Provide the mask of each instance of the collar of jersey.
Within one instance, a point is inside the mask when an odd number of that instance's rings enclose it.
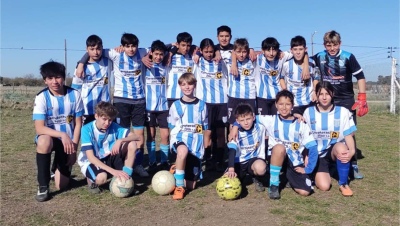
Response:
[[[335,104],[332,104],[332,106],[333,106],[329,112],[335,111],[334,110],[336,106],[335,105]],[[316,110],[319,112],[320,112],[318,105],[315,105]]]
[[[196,96],[195,99],[195,100],[191,102],[187,102],[182,99],[182,98],[181,96],[180,100],[182,103],[187,104],[196,104],[200,101],[199,100]]]

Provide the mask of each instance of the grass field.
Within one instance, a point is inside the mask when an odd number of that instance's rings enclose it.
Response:
[[[34,198],[37,189],[34,139],[34,128],[31,120],[32,102],[9,102],[2,99],[1,114],[1,162],[0,166],[1,178],[1,225],[155,225],[285,225],[289,224],[304,225],[399,225],[399,131],[399,116],[383,113],[380,106],[370,105],[371,112],[358,120],[357,143],[362,152],[363,158],[359,160],[360,167],[365,176],[363,180],[351,181],[354,196],[350,198],[341,197],[335,179],[329,192],[317,191],[309,197],[300,197],[290,189],[283,189],[281,200],[269,200],[267,192],[256,193],[252,184],[248,184],[243,198],[233,201],[224,201],[219,199],[215,191],[215,179],[221,175],[206,172],[199,188],[191,192],[182,201],[175,201],[169,196],[158,196],[151,190],[150,179],[134,178],[139,195],[121,199],[112,196],[108,190],[99,195],[90,195],[86,188],[86,182],[81,174],[77,165],[74,166],[72,188],[66,191],[54,192],[52,199],[44,203],[37,203]],[[53,192],[54,185],[50,184]]]

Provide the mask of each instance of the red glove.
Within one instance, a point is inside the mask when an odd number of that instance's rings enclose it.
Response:
[[[358,93],[358,97],[356,102],[355,103],[352,107],[352,110],[357,110],[355,109],[359,108],[358,111],[357,115],[360,117],[361,117],[367,114],[368,112],[368,106],[366,100],[366,93]]]

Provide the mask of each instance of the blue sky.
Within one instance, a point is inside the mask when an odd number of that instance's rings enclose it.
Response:
[[[305,37],[311,54],[311,35],[315,30],[314,41],[314,53],[323,50],[322,39],[325,32],[334,29],[342,35],[342,48],[354,54],[364,69],[368,80],[376,81],[378,75],[391,75],[391,62],[388,57],[388,47],[399,47],[399,0],[372,0],[300,1],[296,0],[274,1],[250,0],[241,1],[237,0],[223,1],[213,0],[191,1],[167,0],[140,1],[104,0],[92,1],[70,0],[66,1],[56,0],[1,0],[1,76],[14,77],[29,74],[39,75],[39,66],[51,59],[64,63],[64,39],[67,39],[67,72],[73,74],[75,63],[84,54],[86,38],[93,33],[102,37],[105,48],[119,46],[122,32],[135,33],[140,39],[140,46],[147,47],[157,38],[167,43],[175,41],[177,33],[188,31],[194,38],[193,44],[198,45],[203,38],[211,38],[216,42],[216,28],[221,25],[229,25],[232,29],[233,38],[246,37],[253,48],[259,49],[263,39],[270,36],[277,38],[283,50],[289,49],[290,39],[298,34]],[[400,49],[396,49],[393,56],[399,59]]]

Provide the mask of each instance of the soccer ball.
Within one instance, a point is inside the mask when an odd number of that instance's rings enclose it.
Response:
[[[134,189],[134,182],[132,178],[127,179],[129,180],[121,179],[118,177],[113,177],[109,185],[110,192],[116,196],[117,197],[121,197],[121,198],[129,196],[133,191]]]
[[[161,195],[166,195],[171,193],[175,188],[175,180],[174,176],[170,172],[166,170],[163,170],[158,172],[153,176],[151,185],[152,185],[153,190],[158,194]]]
[[[231,178],[224,176],[217,180],[217,182],[216,189],[218,196],[224,200],[233,200],[237,198],[241,193],[242,188],[240,180],[237,178]]]

